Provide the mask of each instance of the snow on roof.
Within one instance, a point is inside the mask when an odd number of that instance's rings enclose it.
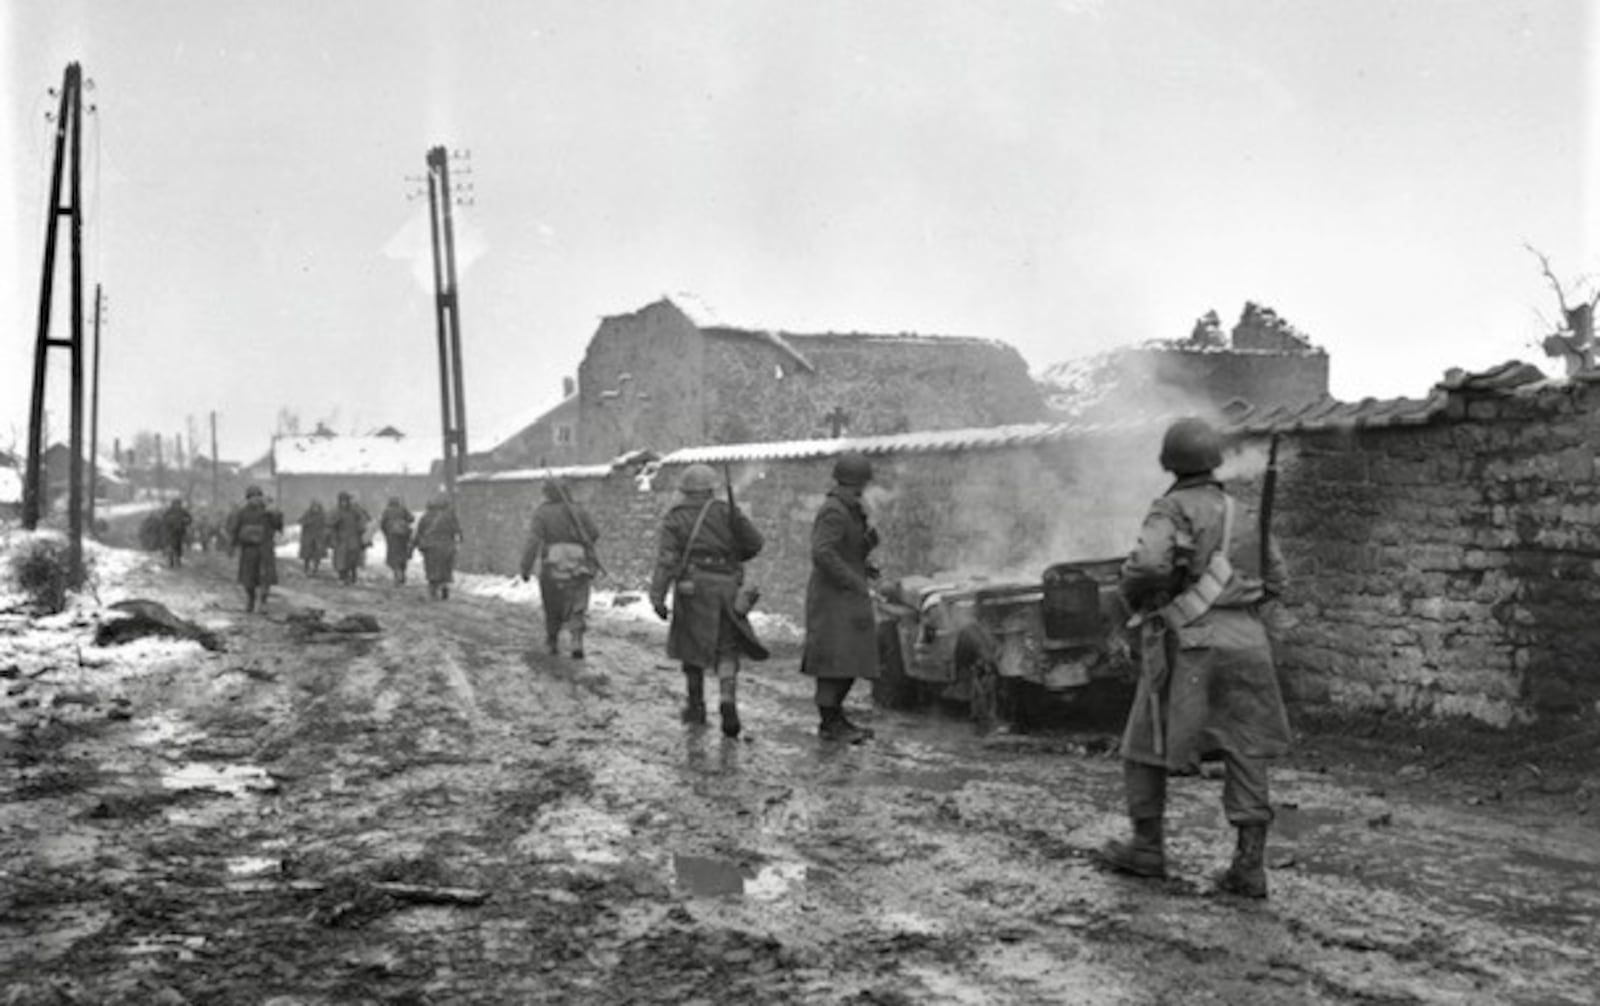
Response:
[[[525,409],[511,415],[487,427],[490,432],[485,435],[485,442],[489,444],[491,450],[504,444],[537,423],[563,410],[573,408],[579,396],[575,393],[566,397],[553,406],[542,405],[535,409]]]
[[[8,504],[21,503],[23,496],[23,480],[20,473],[16,469],[8,467],[0,467],[0,504]]]
[[[606,478],[615,470],[612,464],[596,464],[524,469],[464,474],[457,480],[463,482],[525,481],[555,478],[571,480]]]
[[[319,474],[411,474],[426,475],[442,454],[437,441],[385,436],[367,437],[348,436],[338,437],[303,436],[278,439],[275,445],[276,470],[280,474],[302,475]]]

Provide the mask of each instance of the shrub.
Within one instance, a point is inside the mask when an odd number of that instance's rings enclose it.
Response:
[[[35,608],[47,613],[56,613],[65,609],[71,590],[90,583],[92,570],[92,556],[85,550],[83,557],[83,584],[74,585],[71,581],[70,544],[66,537],[56,532],[39,532],[16,539],[9,557],[10,572],[17,586]]]

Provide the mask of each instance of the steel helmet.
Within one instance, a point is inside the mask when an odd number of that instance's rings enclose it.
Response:
[[[1180,476],[1202,474],[1209,472],[1220,466],[1222,459],[1222,444],[1220,434],[1205,420],[1193,416],[1174,421],[1164,434],[1160,456],[1161,468]]]
[[[833,466],[833,479],[842,486],[863,486],[873,479],[873,467],[871,461],[859,452],[848,452],[839,457]]]
[[[684,493],[695,493],[710,492],[714,490],[717,484],[717,477],[715,471],[708,465],[701,463],[691,464],[684,472],[679,481],[679,490]]]

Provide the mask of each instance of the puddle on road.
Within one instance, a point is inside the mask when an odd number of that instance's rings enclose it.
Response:
[[[282,871],[282,860],[277,857],[248,856],[229,857],[225,862],[226,871],[233,877],[253,877],[276,874]]]
[[[162,774],[161,781],[164,788],[178,790],[214,790],[237,798],[250,793],[269,792],[277,789],[277,784],[265,770],[252,765],[215,765],[198,762],[186,762],[172,770]]]
[[[805,891],[827,879],[831,875],[826,871],[794,861],[768,863],[757,867],[745,866],[728,859],[678,854],[673,857],[674,883],[677,889],[698,897],[712,898],[738,896],[761,902],[773,902]]]

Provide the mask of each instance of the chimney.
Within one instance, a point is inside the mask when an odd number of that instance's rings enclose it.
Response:
[[[562,387],[563,399],[572,397],[576,392],[576,386],[575,379],[569,375],[562,378]]]

